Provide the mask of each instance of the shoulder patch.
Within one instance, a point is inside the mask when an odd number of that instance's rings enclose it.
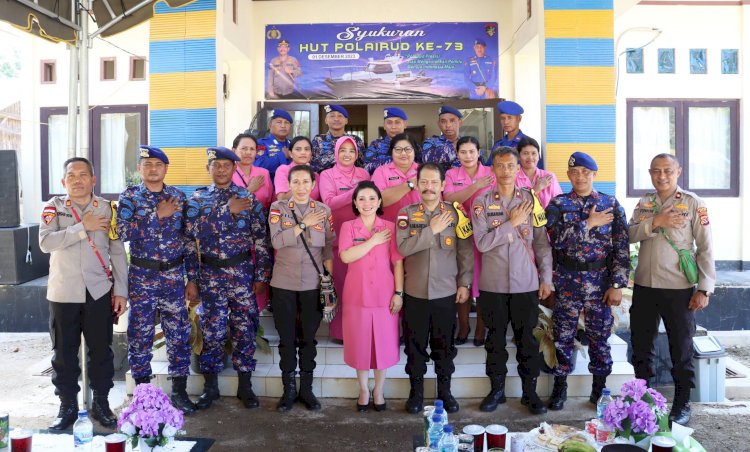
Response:
[[[47,225],[57,216],[57,214],[55,206],[47,206],[43,209],[42,216],[42,220],[46,226]]]
[[[397,218],[397,224],[398,228],[404,230],[408,228],[408,215],[404,214],[399,214]]]

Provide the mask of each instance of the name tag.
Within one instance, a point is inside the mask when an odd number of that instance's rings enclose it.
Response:
[[[342,191],[346,191],[350,190],[350,187],[340,187],[339,190]]]
[[[354,238],[353,241],[356,242],[364,242],[367,240],[364,238]]]
[[[395,180],[399,180],[401,178],[398,176],[393,176],[388,178],[389,181]]]

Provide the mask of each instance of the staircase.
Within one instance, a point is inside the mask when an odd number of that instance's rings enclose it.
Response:
[[[328,338],[328,323],[322,322],[317,334],[317,367],[314,374],[313,388],[316,395],[325,398],[355,398],[358,394],[358,384],[355,370],[345,364],[343,357],[343,345],[334,342]],[[483,347],[474,347],[470,335],[470,341],[458,347],[458,353],[454,361],[456,370],[452,378],[452,392],[456,398],[482,398],[490,391],[489,381],[485,374],[486,353]],[[281,372],[279,368],[278,337],[271,312],[262,311],[260,321],[271,347],[271,353],[256,352],[257,366],[252,378],[254,391],[259,396],[280,397],[282,393]],[[614,362],[612,372],[607,381],[607,385],[617,395],[622,384],[634,377],[633,367],[627,362],[627,344],[615,334],[610,339],[612,358]],[[386,398],[407,399],[410,387],[408,376],[404,370],[406,359],[402,345],[400,362],[388,369],[385,387]],[[568,378],[568,396],[589,396],[592,378],[588,371],[588,355],[585,351],[578,353],[575,370]],[[517,373],[516,348],[509,335],[507,349],[509,354],[506,393],[509,397],[521,397],[521,380]],[[171,391],[171,382],[168,378],[168,365],[165,346],[155,351],[151,364],[155,379],[151,381],[166,391]],[[222,396],[236,396],[237,375],[230,365],[219,374],[219,387]],[[436,395],[436,377],[432,363],[428,363],[428,369],[425,378],[425,397],[428,401]],[[539,378],[537,390],[541,397],[548,397],[552,391],[553,376],[542,373]],[[202,392],[203,377],[192,370],[187,387],[188,394],[197,395]],[[126,376],[127,392],[132,395],[134,382],[129,371]],[[471,313],[470,321],[473,332],[475,327],[475,313]],[[374,381],[372,372],[370,372],[371,388]]]

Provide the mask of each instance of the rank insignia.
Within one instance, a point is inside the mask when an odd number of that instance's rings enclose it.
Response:
[[[687,210],[688,208],[688,206],[686,204],[682,203],[675,205],[675,209],[683,210]]]
[[[677,192],[675,195],[675,199],[680,199],[682,198],[682,194],[681,192]]]
[[[285,228],[289,228],[293,226],[292,222],[290,221],[284,221],[282,224]]]
[[[316,223],[316,224],[312,226],[312,228],[318,231],[323,231],[323,228],[322,224],[318,223]]]

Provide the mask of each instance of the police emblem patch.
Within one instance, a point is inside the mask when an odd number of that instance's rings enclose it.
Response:
[[[491,225],[492,227],[496,227],[500,225],[501,223],[502,222],[498,219],[496,219],[492,221]]]
[[[444,241],[446,246],[451,246],[453,242],[452,238],[450,237],[445,237]]]
[[[140,148],[140,154],[139,154],[141,158],[148,158],[149,156],[149,150],[145,148]]]
[[[399,228],[400,229],[404,230],[408,228],[408,216],[406,215],[398,215],[397,220],[397,224]]]
[[[479,218],[482,213],[484,209],[483,206],[479,205],[475,205],[473,208],[475,216],[478,218]]]
[[[280,220],[280,211],[277,209],[272,209],[270,212],[270,223],[273,224],[277,224]]]
[[[48,206],[43,209],[42,217],[42,221],[43,219],[45,225],[47,225],[57,216],[56,209],[54,206]]]

